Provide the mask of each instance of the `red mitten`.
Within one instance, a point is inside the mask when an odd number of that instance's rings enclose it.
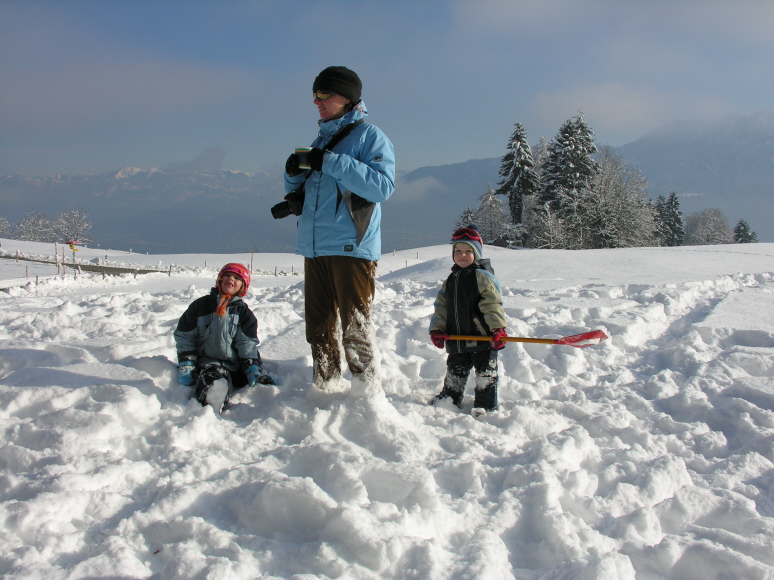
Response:
[[[430,338],[433,345],[440,349],[444,348],[447,336],[442,331],[438,330],[434,330],[430,332]]]
[[[508,336],[504,328],[493,329],[493,334],[491,343],[492,349],[499,350],[505,347],[506,343],[502,339]]]

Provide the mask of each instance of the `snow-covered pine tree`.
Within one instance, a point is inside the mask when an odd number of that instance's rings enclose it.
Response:
[[[660,194],[653,205],[653,214],[657,237],[656,241],[658,246],[666,246],[669,233],[666,222],[667,202],[666,198]]]
[[[39,212],[31,211],[21,218],[14,228],[14,238],[20,240],[26,241],[47,242],[57,241],[52,229],[50,220]]]
[[[503,156],[499,173],[500,179],[496,193],[507,197],[512,224],[521,224],[523,220],[523,205],[525,197],[533,195],[537,190],[539,181],[535,168],[535,164],[530,147],[527,141],[526,133],[521,123],[516,123],[510,140],[506,147],[507,153]]]
[[[662,245],[669,247],[674,247],[683,245],[685,241],[686,232],[679,201],[675,192],[672,192],[666,200],[661,218],[664,236]]]
[[[595,194],[592,188],[592,181],[599,169],[592,156],[597,152],[593,132],[584,121],[583,114],[579,115],[566,121],[548,145],[546,158],[541,171],[538,198],[535,211],[554,211],[558,219],[563,223],[568,249],[578,249],[587,247],[589,235],[589,214],[594,203]]]
[[[548,148],[548,143],[547,139],[543,136],[541,136],[538,143],[532,151],[535,164],[535,172],[540,176],[544,164],[548,153],[547,146]]]
[[[478,231],[485,243],[491,243],[500,238],[506,236],[510,222],[510,218],[503,201],[498,197],[490,182],[486,191],[480,196],[478,204],[475,211],[475,217],[474,221],[478,228]]]
[[[735,243],[756,243],[758,242],[756,233],[752,231],[748,223],[745,219],[740,219],[733,230]]]
[[[470,224],[475,223],[476,215],[476,210],[468,206],[462,213],[454,226],[454,230],[466,227]]]

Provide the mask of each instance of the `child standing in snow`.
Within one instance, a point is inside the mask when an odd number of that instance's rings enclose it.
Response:
[[[211,404],[217,412],[221,412],[235,389],[256,384],[276,384],[263,368],[258,348],[257,319],[243,299],[250,284],[250,272],[240,263],[228,263],[220,270],[215,286],[208,295],[195,300],[181,317],[174,334],[178,359],[178,382],[186,387],[196,385],[195,397],[203,405]]]
[[[471,369],[475,367],[476,381],[473,414],[477,415],[496,410],[498,403],[498,374],[497,369],[498,351],[506,345],[501,339],[507,336],[505,329],[506,324],[499,283],[492,270],[488,260],[482,259],[483,244],[480,236],[473,226],[456,230],[452,237],[454,266],[452,272],[443,284],[435,302],[435,309],[430,326],[430,338],[434,345],[447,350],[447,371],[442,391],[432,400],[431,405],[450,396],[456,407],[461,408],[467,379]],[[447,335],[475,335],[491,337],[492,341],[448,340]]]

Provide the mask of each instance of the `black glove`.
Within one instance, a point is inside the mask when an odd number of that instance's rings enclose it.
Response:
[[[300,216],[302,213],[305,200],[305,191],[303,187],[302,187],[289,193],[284,197],[288,204],[291,213],[296,216]]]
[[[322,149],[316,148],[312,148],[308,155],[309,166],[312,170],[321,171],[322,167],[323,159],[325,151]]]
[[[305,171],[301,169],[300,170],[297,155],[293,152],[288,158],[286,162],[285,171],[289,177],[293,177],[301,174]]]

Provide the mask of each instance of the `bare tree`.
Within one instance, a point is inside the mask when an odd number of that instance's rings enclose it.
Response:
[[[716,208],[707,208],[698,213],[689,214],[686,218],[685,223],[685,245],[705,245],[728,244],[734,243],[734,236],[727,219],[720,209]]]
[[[6,218],[0,216],[0,237],[7,238],[11,237],[12,233],[12,227]]]
[[[525,201],[525,225],[527,233],[526,246],[531,248],[550,249],[564,249],[568,247],[568,238],[565,226],[557,211],[553,210],[548,204],[540,204],[534,196]]]
[[[39,212],[31,211],[21,218],[14,228],[14,238],[20,240],[26,241],[47,242],[55,241],[55,235],[52,229],[50,220]]]
[[[510,223],[510,216],[503,201],[498,196],[490,183],[486,192],[479,197],[479,202],[476,208],[475,221],[479,232],[485,243],[490,243],[504,236]]]
[[[72,241],[81,242],[87,242],[91,241],[89,233],[93,224],[89,219],[88,213],[81,209],[74,209],[67,211],[62,211],[52,223],[52,229],[59,241],[66,242]]]
[[[627,165],[622,159],[605,146],[598,160],[599,172],[594,176],[592,187],[596,194],[593,204],[589,207],[587,219],[590,223],[587,248],[619,248],[657,245],[657,227],[652,206],[648,203],[647,190],[647,181],[636,168]]]

